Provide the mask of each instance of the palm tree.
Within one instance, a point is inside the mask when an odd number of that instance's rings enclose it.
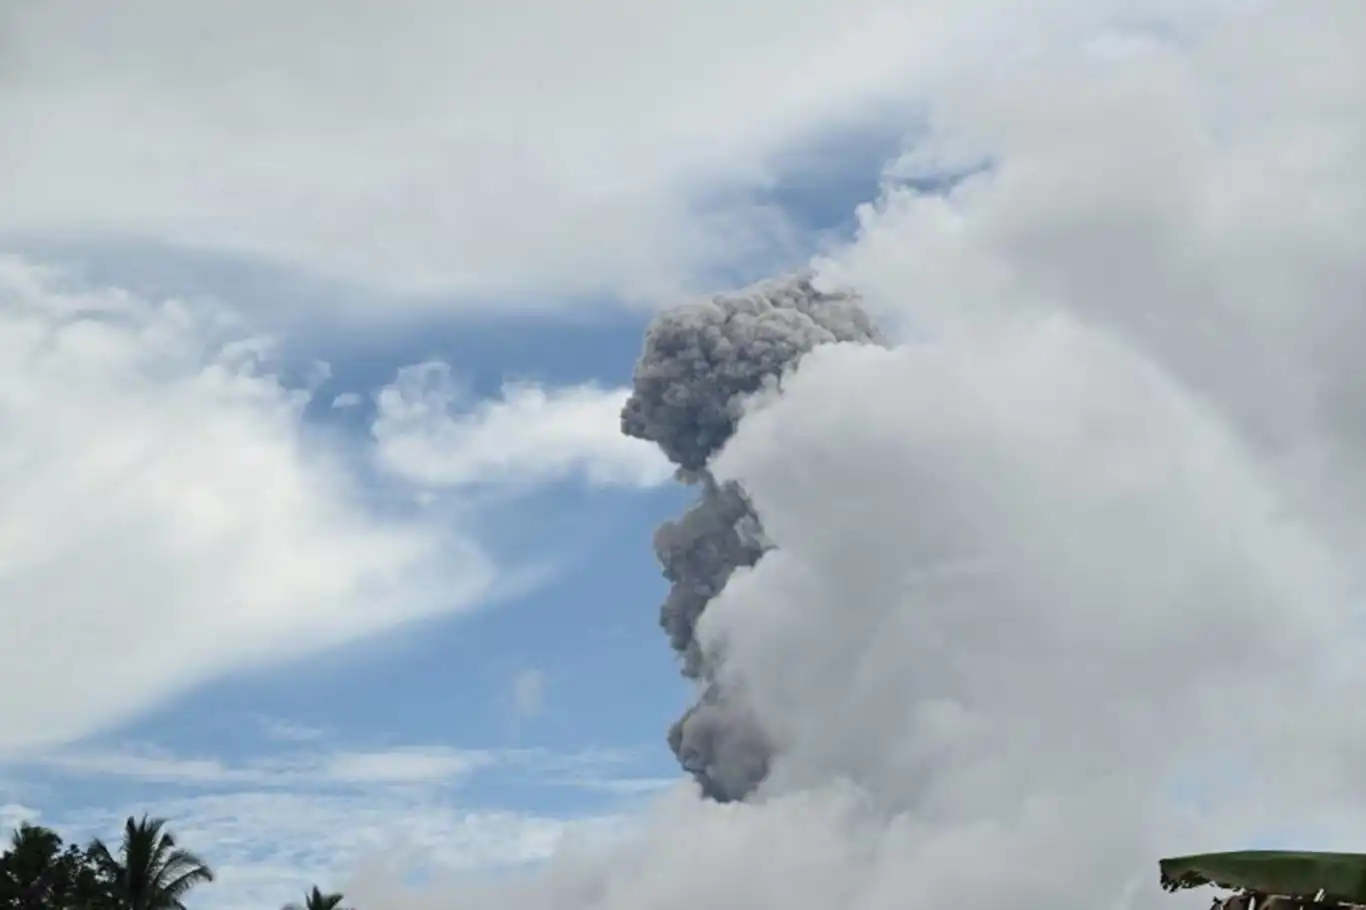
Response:
[[[12,832],[8,848],[0,859],[0,890],[13,905],[24,910],[41,910],[58,903],[66,885],[61,860],[63,843],[53,830],[23,822]]]
[[[292,903],[285,906],[284,910],[337,910],[343,898],[342,893],[324,893],[315,885],[307,894],[303,904]]]
[[[88,850],[90,857],[108,876],[119,904],[125,910],[186,910],[182,899],[197,884],[214,881],[213,871],[196,855],[178,847],[174,835],[165,829],[165,819],[149,819],[145,814],[141,820],[127,817],[117,859],[100,840],[93,841]]]
[[[27,854],[45,857],[50,861],[60,852],[62,844],[60,836],[50,829],[25,822],[21,822],[11,834],[9,847],[5,852],[16,857]]]

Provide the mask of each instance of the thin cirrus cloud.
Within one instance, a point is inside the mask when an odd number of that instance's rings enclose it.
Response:
[[[96,779],[117,779],[157,784],[213,788],[228,785],[293,788],[344,785],[417,784],[449,784],[463,779],[496,759],[490,752],[438,746],[412,746],[388,749],[278,752],[246,763],[232,764],[213,757],[190,757],[151,747],[128,747],[116,749],[76,748],[53,750],[31,757],[25,766],[42,770],[44,774]]]
[[[594,486],[649,487],[663,483],[672,475],[668,463],[653,445],[623,436],[620,430],[620,411],[628,393],[626,389],[605,389],[593,383],[552,389],[528,383],[505,384],[499,399],[467,401],[445,363],[429,362],[401,369],[394,382],[377,392],[375,417],[372,426],[378,464],[387,472],[424,486],[454,488],[490,483],[525,485],[581,477]]]
[[[434,743],[362,748],[316,742],[271,750],[232,762],[210,754],[193,755],[147,743],[60,746],[31,752],[0,764],[7,776],[15,779],[15,795],[23,796],[24,783],[39,774],[46,778],[152,784],[188,789],[211,790],[254,788],[296,792],[407,785],[443,788],[465,787],[479,773],[495,773],[535,785],[620,793],[644,792],[672,780],[639,775],[640,754],[634,749],[591,749],[560,753],[538,748],[493,749],[463,748]]]

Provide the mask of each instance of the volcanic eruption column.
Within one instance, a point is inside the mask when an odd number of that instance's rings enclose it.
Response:
[[[622,412],[623,433],[656,443],[676,466],[680,480],[698,485],[701,496],[679,519],[664,523],[655,533],[654,550],[672,587],[661,608],[660,621],[681,661],[684,675],[700,682],[699,700],[670,728],[669,741],[683,768],[695,777],[706,796],[723,802],[744,799],[768,773],[773,746],[739,694],[729,691],[716,675],[718,656],[705,653],[694,635],[701,615],[737,568],[755,565],[767,548],[759,522],[742,489],[733,483],[718,483],[707,465],[735,431],[743,399],[776,379],[817,345],[836,342],[881,343],[880,338],[855,296],[815,290],[808,271],[693,303],[661,314],[650,326],[634,373],[633,391]]]

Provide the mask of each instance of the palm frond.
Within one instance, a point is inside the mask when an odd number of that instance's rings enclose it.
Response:
[[[214,881],[214,873],[207,867],[200,864],[184,871],[160,886],[158,890],[170,900],[178,902],[181,897],[196,885]]]

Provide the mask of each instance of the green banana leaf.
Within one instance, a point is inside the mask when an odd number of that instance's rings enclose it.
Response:
[[[1202,854],[1160,860],[1161,884],[1165,890],[1174,891],[1211,884],[1224,888],[1251,891],[1264,894],[1313,899],[1321,890],[1325,901],[1343,903],[1366,903],[1366,854],[1256,850]]]

